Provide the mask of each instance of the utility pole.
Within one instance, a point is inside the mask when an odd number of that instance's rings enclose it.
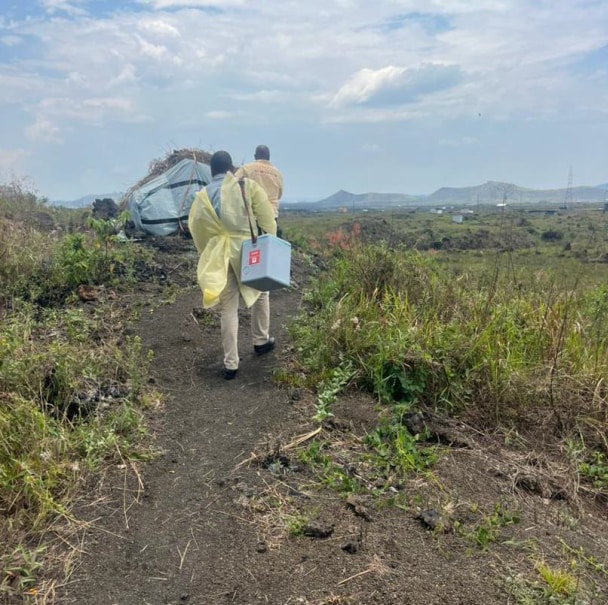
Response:
[[[562,208],[566,210],[572,206],[573,200],[573,190],[572,192],[573,184],[573,173],[572,166],[570,166],[568,180],[568,185],[565,193],[563,206]]]

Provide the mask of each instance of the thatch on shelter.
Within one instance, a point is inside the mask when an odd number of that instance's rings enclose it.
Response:
[[[171,151],[163,158],[154,159],[149,163],[148,174],[131,188],[136,189],[156,177],[164,173],[170,168],[174,166],[184,159],[191,159],[204,164],[209,165],[212,154],[203,150],[191,148],[186,148]]]

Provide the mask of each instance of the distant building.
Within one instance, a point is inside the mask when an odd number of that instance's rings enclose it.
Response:
[[[459,224],[463,223],[463,216],[461,215],[453,215],[452,218],[452,222],[455,223]]]

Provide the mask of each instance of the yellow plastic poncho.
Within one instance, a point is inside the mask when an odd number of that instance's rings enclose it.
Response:
[[[220,219],[214,209],[205,188],[198,192],[192,204],[189,214],[188,227],[200,256],[197,269],[197,276],[203,297],[203,308],[210,308],[219,303],[219,295],[226,286],[229,264],[237,277],[240,293],[247,307],[251,306],[260,295],[260,291],[244,285],[240,283],[241,252],[242,242],[250,237],[249,223],[239,184],[233,175],[228,173],[222,183],[220,193]],[[265,232],[276,236],[276,224],[272,207],[263,189],[251,179],[245,179],[245,188],[248,208],[254,230],[257,224]]]

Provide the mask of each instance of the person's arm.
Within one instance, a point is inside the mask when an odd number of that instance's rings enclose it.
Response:
[[[202,229],[202,221],[200,205],[202,203],[199,197],[203,194],[200,190],[196,195],[193,201],[189,212],[188,221],[188,228],[198,252],[200,255],[205,247],[207,242]]]
[[[247,189],[247,193],[251,204],[252,210],[258,225],[263,231],[272,235],[276,235],[276,222],[274,216],[274,211],[263,188],[254,181],[250,179],[246,179]]]

